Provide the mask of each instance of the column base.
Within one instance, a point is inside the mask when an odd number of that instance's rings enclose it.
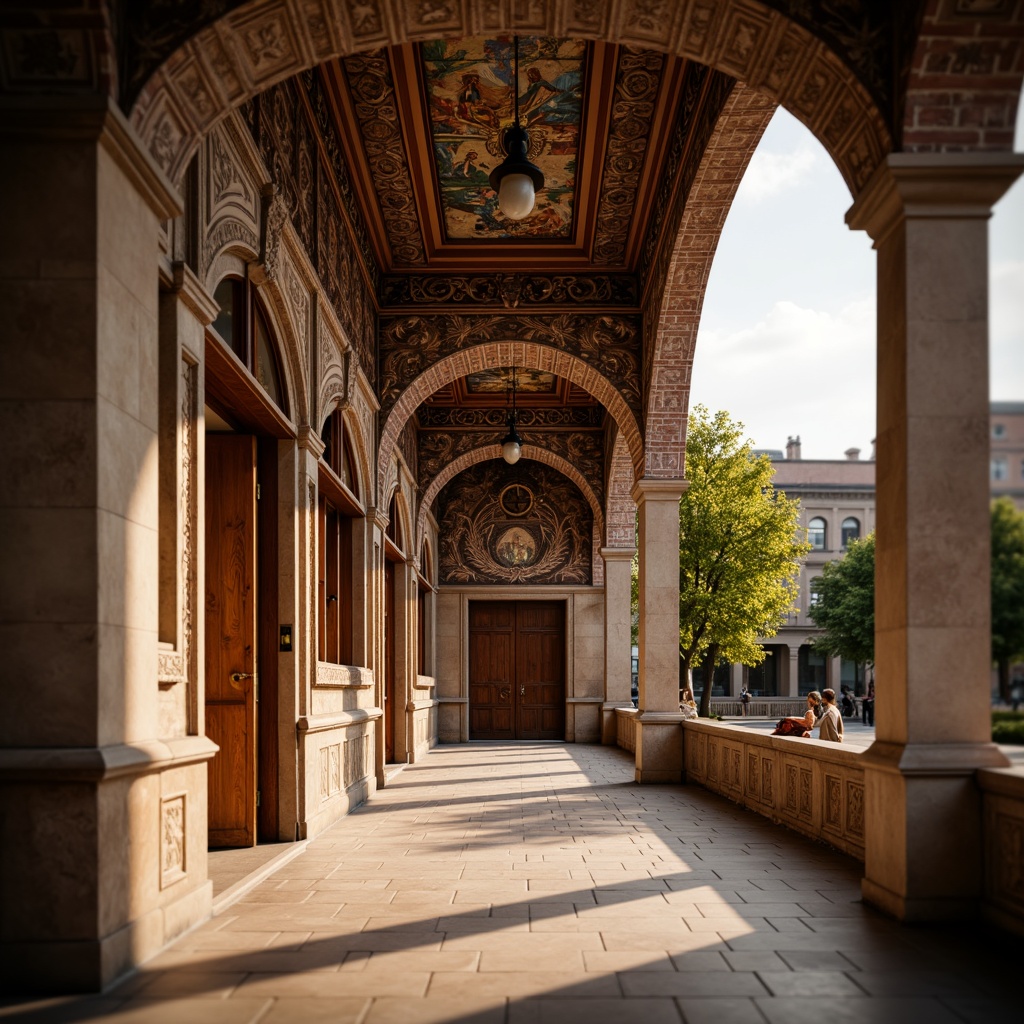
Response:
[[[641,711],[636,719],[635,781],[642,784],[681,784],[683,779],[683,743],[682,714],[675,712],[647,712]]]
[[[1006,764],[1006,759],[993,743],[937,744],[905,744],[878,741],[860,757],[865,771],[865,876],[861,883],[864,900],[903,921],[959,920],[979,915],[984,886],[981,793],[974,778],[977,768]]]

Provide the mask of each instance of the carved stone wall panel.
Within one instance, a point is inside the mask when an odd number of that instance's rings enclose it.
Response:
[[[500,273],[487,275],[440,274],[422,275],[388,275],[382,282],[382,306],[406,309],[413,305],[432,308],[455,306],[522,308],[561,306],[573,308],[592,306],[614,306],[637,307],[639,299],[636,277],[629,274],[543,274]]]
[[[187,871],[187,843],[186,830],[187,826],[186,803],[187,794],[180,793],[162,798],[160,804],[160,888],[164,889],[186,877]]]
[[[439,583],[444,584],[591,584],[591,548],[592,512],[576,485],[549,467],[533,463],[510,466],[500,460],[491,460],[466,469],[447,485],[438,498],[439,549]],[[529,503],[517,499],[524,494],[531,495]],[[517,501],[511,502],[512,487]]]
[[[203,192],[206,201],[205,220],[208,229],[214,228],[220,219],[233,219],[250,231],[252,240],[258,239],[260,216],[260,196],[249,175],[242,167],[229,137],[221,131],[215,131],[209,136],[206,146],[205,172],[206,176]]]
[[[373,165],[373,182],[392,252],[392,258],[395,264],[424,265],[426,258],[414,197],[412,179],[401,131],[394,86],[389,59],[383,50],[375,50],[347,58],[342,63],[367,157]]]

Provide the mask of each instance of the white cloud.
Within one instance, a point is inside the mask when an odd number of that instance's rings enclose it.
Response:
[[[800,434],[805,458],[841,459],[847,447],[862,447],[866,458],[875,432],[875,306],[873,296],[852,301],[836,313],[802,307],[790,301],[779,301],[752,326],[730,332],[704,328],[698,335],[692,381],[691,404],[703,403],[713,410],[724,409],[741,422],[758,447],[783,448],[788,434]]]
[[[993,400],[1020,400],[1024,395],[1024,260],[1003,260],[990,265],[990,392]]]
[[[818,154],[810,145],[802,144],[791,152],[772,152],[760,147],[756,150],[744,175],[737,193],[737,200],[758,203],[765,199],[798,186],[807,180],[818,163]]]

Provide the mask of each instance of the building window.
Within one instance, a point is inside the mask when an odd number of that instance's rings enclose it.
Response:
[[[842,548],[846,550],[851,542],[860,538],[860,524],[858,519],[854,517],[848,517],[842,521]]]
[[[280,362],[266,317],[256,300],[254,291],[247,281],[234,277],[222,279],[215,289],[214,298],[220,309],[211,327],[256,379],[273,403],[286,415],[288,410]]]
[[[1008,473],[1008,467],[1006,457],[993,457],[990,462],[990,472],[992,481],[1003,481],[1007,479]]]
[[[814,608],[820,604],[821,598],[821,581],[820,577],[815,577],[809,581],[809,608]]]
[[[1002,439],[1005,435],[1005,425],[1001,423],[994,423],[992,426],[992,437],[995,439]]]
[[[808,524],[807,531],[808,540],[813,550],[821,551],[826,549],[826,524],[824,519],[820,517],[815,517],[810,520]]]
[[[824,655],[814,650],[810,646],[805,644],[799,648],[798,657],[798,692],[800,696],[805,696],[813,690],[821,691],[826,685],[826,660]]]

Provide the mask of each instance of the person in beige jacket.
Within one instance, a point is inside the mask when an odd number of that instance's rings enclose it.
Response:
[[[829,688],[822,691],[822,698],[823,714],[818,722],[819,730],[819,739],[835,742],[842,742],[844,730],[842,716],[836,704],[836,698],[835,691]]]

